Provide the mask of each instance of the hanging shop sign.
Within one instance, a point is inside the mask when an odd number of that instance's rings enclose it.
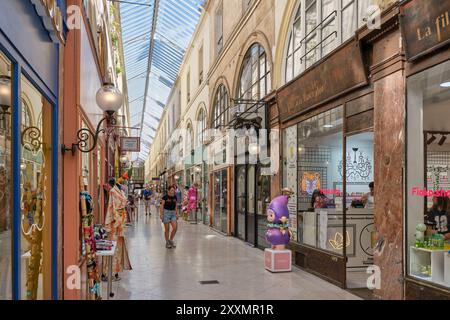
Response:
[[[63,34],[63,20],[61,11],[57,4],[57,0],[30,0],[35,7],[38,14],[41,18],[44,26],[49,33],[50,37],[54,43],[60,43],[64,44],[65,40]]]
[[[297,116],[315,106],[326,102],[359,87],[368,83],[362,55],[361,49],[357,41],[354,41],[332,54],[323,61],[305,72],[298,78],[281,89],[277,94],[278,104],[280,111],[280,118],[283,123]]]
[[[120,140],[120,146],[122,151],[125,152],[140,152],[140,142],[141,142],[139,137],[121,137]]]
[[[405,43],[406,56],[408,60],[414,60],[435,50],[450,43],[450,1],[434,0],[414,0],[405,4],[402,8],[402,12],[400,18],[402,32]]]

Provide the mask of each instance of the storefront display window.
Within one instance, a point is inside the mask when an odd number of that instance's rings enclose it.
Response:
[[[22,299],[28,300],[47,299],[51,297],[51,205],[51,174],[52,170],[51,155],[52,138],[51,121],[51,105],[42,95],[23,75],[21,79],[22,101],[26,101],[29,112],[29,117],[22,117],[21,147],[22,145],[21,180],[21,229],[22,237],[21,241],[22,275],[21,281],[22,285]],[[42,120],[39,127],[34,119],[38,119],[42,113]]]
[[[449,177],[450,173],[450,124],[448,120],[450,116],[450,111],[448,107],[450,102],[450,61],[449,61],[410,77],[407,82],[408,90],[408,104],[407,167],[407,246],[406,244],[408,274],[415,279],[429,282],[450,289],[450,207],[449,203],[450,191]]]
[[[12,76],[11,67],[11,63],[0,51],[0,103],[1,107],[0,112],[0,300],[10,300],[12,297],[11,293],[12,269],[12,196],[11,192],[12,188],[11,165],[11,123],[10,114],[4,112],[11,112],[11,82]]]
[[[343,157],[343,108],[340,107],[318,115],[298,124],[297,141],[298,139],[297,150],[290,150],[297,153],[297,206],[299,214],[297,218],[297,238],[299,243],[330,252],[337,255],[343,255],[343,247],[352,248],[350,234],[353,230],[347,230],[346,244],[344,242],[343,227],[344,225],[342,187],[343,178],[340,169]],[[329,190],[341,190],[341,192],[329,192]]]

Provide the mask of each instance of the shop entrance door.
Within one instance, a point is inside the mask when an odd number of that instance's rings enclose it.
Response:
[[[256,245],[256,185],[256,165],[249,165],[247,169],[247,190],[248,195],[246,201],[247,199],[246,229],[246,241],[252,245]]]
[[[245,165],[243,166],[238,166],[236,170],[236,202],[235,200],[236,206],[236,228],[235,233],[238,238],[245,241],[245,226],[246,204],[247,195],[246,192],[246,169]]]
[[[368,276],[367,268],[374,264],[373,259],[375,244],[375,236],[374,213],[375,208],[374,185],[374,136],[373,132],[368,131],[366,132],[351,134],[347,134],[345,139],[346,153],[344,192],[346,196],[345,217],[345,229],[349,245],[346,249],[345,253],[346,257],[346,288],[365,298],[371,298],[371,292],[367,287]]]
[[[265,235],[267,231],[267,209],[269,205],[270,201],[270,190],[271,176],[266,175],[262,175],[262,167],[258,167],[257,182],[257,192],[256,219],[257,227],[256,225],[257,236],[257,240],[256,245],[262,249],[271,247],[270,246],[265,239]]]

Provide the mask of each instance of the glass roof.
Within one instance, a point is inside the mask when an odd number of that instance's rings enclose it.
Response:
[[[206,0],[129,0],[120,2],[120,8],[125,64],[126,69],[131,122],[132,126],[140,128],[141,142],[141,152],[133,157],[133,160],[145,160],[148,156],[164,107],[177,76],[185,53],[199,20]]]

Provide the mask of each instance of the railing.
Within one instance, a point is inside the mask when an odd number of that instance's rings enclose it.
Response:
[[[332,12],[324,19],[312,29],[309,33],[305,35],[305,37],[300,40],[300,45],[298,49],[296,51],[294,47],[294,52],[297,52],[303,45],[311,35],[317,31],[317,29],[321,28],[324,26],[325,22],[327,22],[331,21],[330,17],[331,18],[333,15],[335,20],[339,11],[335,10]],[[318,44],[308,51],[302,56],[300,58],[301,63],[303,63],[304,58],[308,56],[310,53],[314,51],[333,35],[335,35],[335,38],[337,38],[337,31],[334,31],[324,39],[318,43]]]

